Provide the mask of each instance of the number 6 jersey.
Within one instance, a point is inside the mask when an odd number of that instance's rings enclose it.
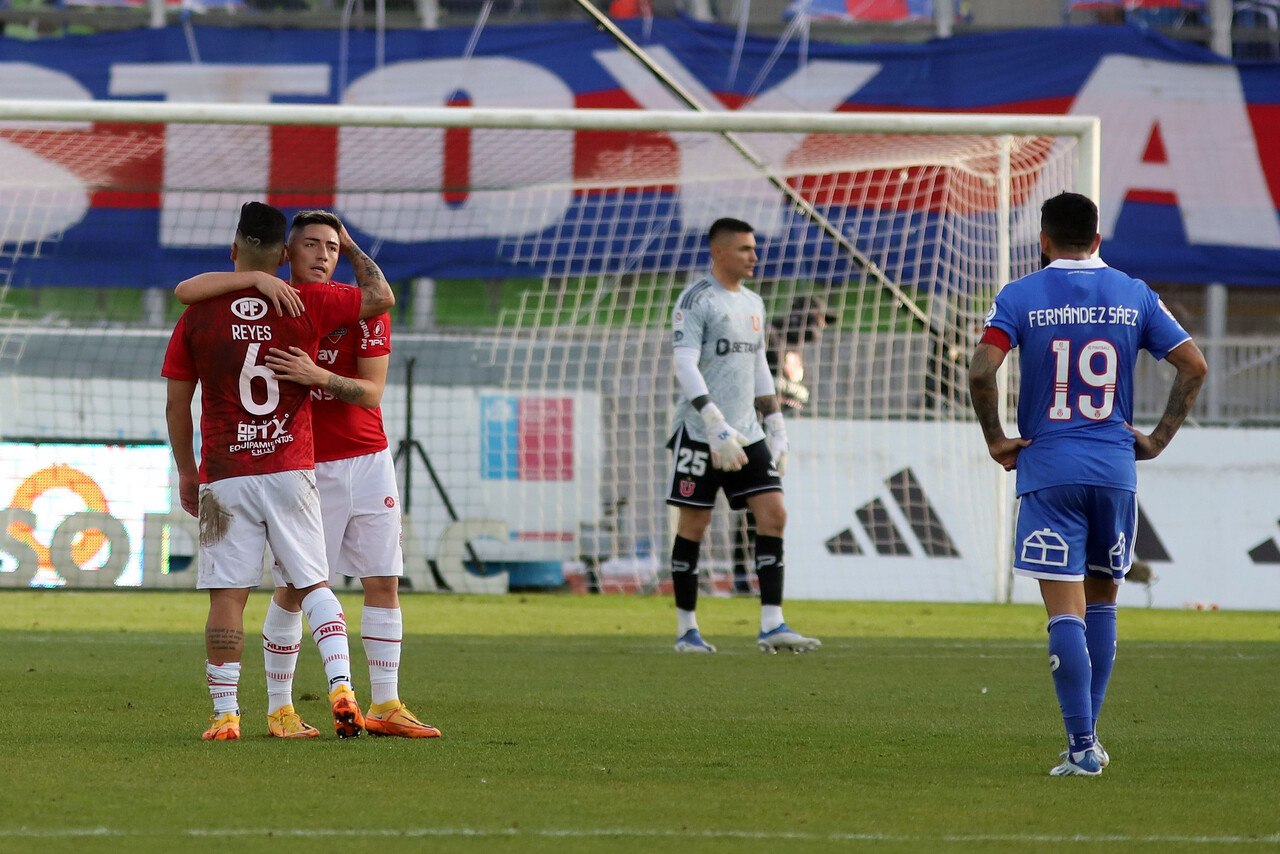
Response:
[[[280,317],[267,299],[254,289],[241,290],[189,306],[176,325],[167,349],[162,370],[164,378],[200,382],[202,408],[200,481],[204,483],[234,477],[314,468],[313,438],[308,388],[292,382],[277,380],[264,361],[269,349],[302,348],[315,361],[320,337],[331,330],[358,323],[362,297],[360,289],[310,286],[299,290],[306,309],[298,318]]]
[[[1003,331],[1020,354],[1018,424],[1020,435],[1033,441],[1018,454],[1017,494],[1065,484],[1091,484],[1137,491],[1133,436],[1125,425],[1132,422],[1134,369],[1140,348],[1159,359],[1190,338],[1148,285],[1096,260],[1059,260],[1046,268],[1009,284],[997,296],[984,325]]]

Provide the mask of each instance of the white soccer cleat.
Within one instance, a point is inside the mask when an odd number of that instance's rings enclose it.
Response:
[[[698,629],[694,628],[687,631],[676,640],[675,651],[683,653],[715,653],[717,649],[702,638]]]
[[[806,637],[796,632],[784,623],[767,632],[761,631],[758,635],[757,640],[758,646],[762,652],[775,654],[780,650],[790,650],[797,653],[819,649],[822,642],[816,638]]]

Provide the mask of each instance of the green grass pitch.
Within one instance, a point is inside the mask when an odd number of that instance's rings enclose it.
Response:
[[[791,602],[788,621],[825,642],[816,654],[763,656],[753,646],[759,605],[747,599],[706,599],[700,609],[702,628],[722,652],[712,657],[673,654],[674,609],[666,598],[536,595],[495,597],[407,596],[401,695],[417,713],[445,731],[441,740],[335,739],[328,721],[319,657],[306,638],[295,690],[300,712],[325,733],[319,740],[282,742],[265,735],[265,693],[257,631],[268,599],[251,597],[242,688],[244,741],[212,744],[199,741],[210,707],[202,671],[205,598],[197,594],[12,591],[0,594],[0,637],[8,711],[0,720],[0,852],[155,852],[691,852],[1256,851],[1280,849],[1280,750],[1276,737],[1280,665],[1280,613],[1122,611],[1120,653],[1100,732],[1114,760],[1101,779],[1047,777],[1064,739],[1047,665],[1042,609],[1024,606]],[[367,701],[367,673],[358,640],[352,644],[358,693]],[[340,591],[355,636],[359,596]]]

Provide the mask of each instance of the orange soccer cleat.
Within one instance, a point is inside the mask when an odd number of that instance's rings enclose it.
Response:
[[[268,730],[270,736],[281,738],[313,738],[319,736],[319,731],[314,727],[304,722],[296,712],[294,706],[287,705],[268,715]]]
[[[334,720],[335,730],[339,738],[352,738],[360,735],[365,723],[353,691],[349,686],[342,684],[329,693]]]
[[[202,740],[208,741],[227,740],[240,740],[241,735],[240,724],[240,714],[227,713],[220,716],[212,716],[208,719],[212,722],[210,726],[201,736]]]
[[[425,738],[441,736],[441,731],[435,727],[422,723],[398,699],[384,704],[377,704],[371,707],[365,718],[365,727],[371,734],[383,736],[395,736],[407,738]]]

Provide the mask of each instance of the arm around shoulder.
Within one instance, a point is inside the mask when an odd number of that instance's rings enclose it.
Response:
[[[256,271],[217,271],[201,273],[185,280],[176,287],[174,293],[179,302],[188,305],[246,288],[257,287],[263,277],[271,277],[267,274]]]
[[[249,288],[256,288],[270,300],[280,315],[298,316],[305,308],[296,290],[287,282],[265,271],[247,270],[243,271],[224,271],[203,273],[183,281],[175,289],[175,296],[181,304],[190,305],[225,294]]]

